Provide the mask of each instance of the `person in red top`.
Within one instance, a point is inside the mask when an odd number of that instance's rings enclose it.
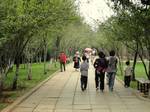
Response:
[[[65,66],[67,59],[67,57],[65,53],[63,52],[62,51],[59,55],[59,59],[60,63],[61,72],[63,72],[63,67],[65,72],[66,69]]]

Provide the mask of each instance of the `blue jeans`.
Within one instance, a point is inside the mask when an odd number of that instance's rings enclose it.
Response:
[[[113,91],[113,90],[115,79],[116,72],[109,72],[108,74],[107,72],[108,82],[109,90],[112,91]]]

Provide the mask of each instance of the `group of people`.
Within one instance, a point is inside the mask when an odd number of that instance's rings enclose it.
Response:
[[[102,51],[98,53],[99,58],[95,60],[94,64],[95,72],[95,79],[96,89],[97,91],[99,87],[102,92],[104,89],[104,82],[106,72],[107,74],[107,79],[110,92],[111,91],[113,91],[114,84],[116,72],[117,72],[117,59],[115,55],[115,51],[111,50],[109,54],[110,56],[106,59],[105,55]],[[100,88],[99,86],[100,84]]]
[[[104,86],[105,76],[106,73],[107,78],[107,82],[109,89],[109,91],[113,91],[114,87],[115,78],[117,70],[117,65],[118,61],[116,56],[115,55],[115,51],[113,50],[109,52],[109,56],[106,58],[104,53],[101,50],[98,54],[99,58],[98,58],[95,60],[93,66],[94,64],[95,72],[95,84],[96,90],[100,89],[103,93],[104,90]],[[80,68],[81,74],[81,89],[82,91],[86,90],[87,85],[88,71],[89,65],[87,61],[86,60],[86,56],[83,56],[82,59],[83,61]],[[126,63],[126,66],[124,70],[124,85],[125,87],[129,87],[130,85],[131,78],[132,72],[132,66],[131,68],[130,63],[128,60]]]
[[[107,77],[107,82],[109,89],[109,91],[113,91],[115,79],[116,74],[117,70],[117,65],[118,61],[116,56],[115,55],[115,51],[113,50],[109,52],[109,57],[108,55],[107,59],[104,53],[105,52],[100,51],[98,54],[99,57],[95,60],[93,66],[94,64],[95,72],[95,84],[96,90],[100,89],[103,93],[104,90],[104,88],[105,74]],[[79,69],[81,73],[81,89],[82,91],[86,90],[87,86],[88,78],[89,60],[87,56],[87,55],[84,54],[82,57],[82,62],[80,66],[80,64],[81,60],[79,54],[79,52],[76,52],[75,56],[73,58],[75,71]],[[130,63],[128,60],[126,63],[126,66],[124,70],[124,86],[129,88],[131,79],[132,71],[132,67],[130,67]],[[65,64],[67,59],[67,57],[63,51],[59,56],[60,62],[61,71],[66,70],[65,68]]]

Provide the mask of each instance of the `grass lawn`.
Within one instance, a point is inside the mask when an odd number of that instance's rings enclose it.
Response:
[[[138,78],[142,77],[143,78],[147,79],[147,76],[146,76],[144,68],[142,62],[137,62],[135,70],[135,77]],[[131,87],[134,88],[138,87],[137,86],[137,85],[136,81],[132,81],[131,83]],[[124,78],[125,77],[121,76],[120,70],[118,70],[117,76],[122,80],[124,80]],[[123,68],[125,65],[125,63],[123,63]],[[131,66],[133,64],[131,61]]]
[[[21,96],[27,92],[32,88],[36,86],[39,83],[51,75],[59,69],[59,67],[58,62],[55,66],[55,64],[50,64],[52,65],[47,64],[48,72],[47,74],[44,74],[44,67],[43,63],[39,64],[33,64],[32,67],[32,80],[27,80],[27,69],[24,68],[24,65],[21,65],[20,68],[18,83],[18,87],[16,91],[12,91],[11,89],[14,75],[15,74],[15,70],[12,71],[14,72],[9,73],[6,79],[5,80],[3,96],[0,99],[0,111],[7,106],[13,102],[14,102],[14,101],[17,97]]]

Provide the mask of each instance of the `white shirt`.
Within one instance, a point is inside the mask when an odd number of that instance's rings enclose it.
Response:
[[[130,66],[126,66],[124,72],[126,73],[123,75],[127,76],[131,76],[133,71],[132,67]]]

